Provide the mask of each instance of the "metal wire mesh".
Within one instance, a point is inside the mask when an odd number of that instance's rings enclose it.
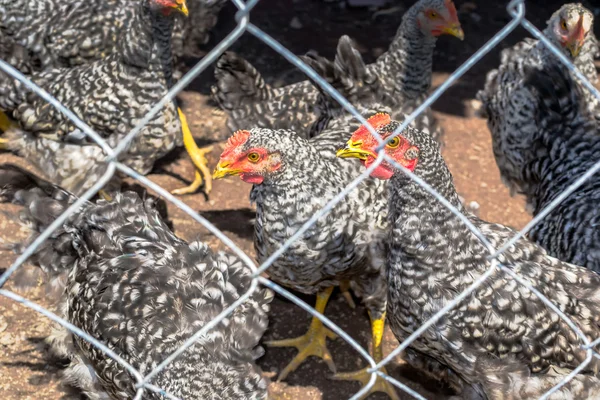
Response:
[[[459,210],[424,181],[399,165],[381,151],[376,161],[317,213],[310,218],[297,232],[263,263],[259,266],[220,230],[180,200],[155,183],[118,161],[119,156],[139,132],[163,107],[235,42],[243,33],[248,32],[265,43],[302,71],[358,120],[365,125],[365,120],[346,99],[296,56],[259,28],[249,22],[250,12],[259,0],[249,0],[246,4],[239,0],[232,0],[238,9],[236,16],[237,27],[179,81],[126,136],[115,148],[111,148],[95,131],[54,98],[4,61],[0,60],[0,69],[21,82],[64,114],[105,152],[108,167],[102,178],[87,191],[30,244],[9,268],[0,277],[0,288],[4,286],[8,279],[65,220],[101,189],[111,178],[117,170],[136,180],[178,207],[216,236],[253,271],[251,286],[245,294],[191,337],[176,351],[145,376],[103,344],[83,331],[39,305],[5,289],[0,289],[1,295],[20,303],[42,314],[90,343],[127,369],[135,380],[137,390],[135,399],[141,399],[145,391],[152,391],[171,399],[176,397],[151,384],[152,379],[195,342],[224,319],[237,307],[248,299],[260,284],[285,297],[321,321],[353,347],[369,363],[371,376],[370,382],[350,399],[357,399],[366,393],[375,382],[377,376],[381,376],[403,391],[418,399],[425,399],[421,395],[380,370],[450,310],[456,306],[495,273],[504,273],[509,275],[541,300],[561,318],[578,336],[587,355],[584,361],[559,383],[540,398],[544,400],[567,383],[595,357],[600,357],[592,348],[600,343],[600,337],[593,341],[589,340],[574,323],[548,299],[512,270],[499,262],[498,257],[528,232],[567,197],[600,169],[600,161],[574,182],[512,238],[496,250],[487,239]],[[325,215],[377,167],[384,160],[396,166],[421,186],[454,214],[481,242],[489,252],[490,267],[470,287],[441,309],[380,362],[376,363],[367,350],[326,317],[285,289],[260,275],[320,218]],[[520,24],[535,37],[541,40],[594,95],[600,98],[600,93],[551,42],[525,18],[525,0],[512,0],[506,8],[512,19],[461,66],[407,118],[390,138],[398,134],[416,118],[485,55],[489,52]],[[379,151],[385,145],[378,135],[374,135],[380,142]]]

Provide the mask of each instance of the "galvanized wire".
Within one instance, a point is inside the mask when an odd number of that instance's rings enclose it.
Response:
[[[473,223],[462,207],[455,206],[424,181],[393,161],[383,150],[385,143],[400,133],[485,55],[498,45],[508,34],[521,25],[550,49],[567,68],[576,75],[589,91],[600,99],[600,93],[548,39],[525,18],[525,0],[512,0],[506,8],[512,20],[462,65],[413,112],[402,123],[384,142],[367,123],[367,126],[379,142],[377,160],[308,220],[285,242],[259,266],[221,231],[191,208],[158,185],[120,162],[118,157],[126,152],[131,142],[160,110],[236,41],[247,31],[276,51],[302,71],[317,85],[362,124],[367,122],[350,102],[300,59],[250,21],[250,11],[260,0],[250,0],[245,4],[240,0],[232,0],[239,10],[235,17],[238,23],[234,30],[189,71],[182,79],[170,88],[168,92],[113,149],[104,140],[101,136],[53,97],[1,59],[0,69],[21,82],[67,117],[106,153],[107,170],[99,181],[75,202],[31,243],[0,278],[0,294],[35,310],[96,347],[129,371],[136,382],[136,399],[141,399],[147,389],[171,399],[178,399],[163,389],[150,383],[155,376],[168,367],[170,363],[247,300],[260,284],[283,296],[321,321],[350,345],[367,361],[371,375],[370,382],[351,398],[358,399],[369,391],[378,376],[417,399],[425,399],[422,395],[395,379],[387,375],[381,370],[424,332],[495,274],[504,273],[535,295],[564,321],[580,339],[587,358],[557,385],[540,397],[545,400],[583,370],[593,357],[600,358],[594,347],[600,344],[600,337],[592,341],[586,337],[579,327],[538,290],[512,270],[511,266],[500,264],[498,257],[523,237],[552,210],[600,169],[600,162],[595,165],[558,196],[528,224],[497,250]],[[249,289],[237,300],[193,335],[182,345],[145,376],[102,343],[77,327],[33,302],[2,288],[12,274],[72,215],[78,212],[113,176],[117,170],[141,183],[178,207],[213,234],[253,272]],[[450,211],[465,225],[490,253],[488,258],[489,266],[469,287],[425,322],[378,364],[357,341],[326,317],[285,289],[261,276],[297,240],[312,226],[348,195],[384,161],[400,169]]]

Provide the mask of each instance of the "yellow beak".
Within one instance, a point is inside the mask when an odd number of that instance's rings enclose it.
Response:
[[[451,35],[456,37],[462,41],[463,39],[464,41],[464,32],[461,27],[460,24],[453,24],[443,29],[443,33]]]
[[[230,175],[234,176],[237,175],[241,174],[243,171],[239,169],[234,169],[230,168],[230,163],[221,161],[222,162],[219,162],[214,171],[212,175],[213,179],[220,179]]]
[[[176,5],[175,3],[172,7],[183,14],[183,15],[187,17],[189,13],[189,11],[187,7],[186,0],[179,0],[181,1],[176,1]]]
[[[574,41],[572,42],[567,44],[567,48],[569,51],[572,57],[572,58],[576,58],[580,52],[583,45],[583,43],[581,43],[578,41]]]
[[[342,158],[357,158],[362,160],[366,160],[370,157],[376,157],[378,156],[369,151],[365,150],[360,147],[364,143],[361,141],[355,141],[349,140],[344,148],[337,151],[336,156]]]

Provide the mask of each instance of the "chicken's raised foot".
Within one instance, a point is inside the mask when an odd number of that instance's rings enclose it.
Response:
[[[180,195],[193,193],[204,184],[204,193],[209,194],[212,189],[212,175],[210,170],[208,167],[208,161],[205,155],[213,150],[213,146],[201,148],[197,146],[189,128],[186,117],[178,107],[178,112],[182,127],[183,139],[184,145],[193,163],[197,169],[195,175],[195,179],[189,186],[172,191],[171,194]]]

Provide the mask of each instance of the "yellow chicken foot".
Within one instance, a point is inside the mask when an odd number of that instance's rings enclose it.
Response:
[[[355,309],[356,307],[355,303],[350,292],[350,283],[349,279],[344,281],[340,282],[340,288],[341,292],[345,299],[351,309]]]
[[[189,128],[186,117],[178,107],[178,112],[182,127],[183,139],[184,145],[193,163],[197,169],[195,173],[195,179],[189,186],[172,191],[171,193],[175,195],[180,195],[194,193],[204,182],[204,191],[207,195],[212,191],[212,175],[210,170],[208,167],[208,161],[206,158],[206,154],[212,151],[213,146],[209,146],[204,148],[198,148]]]
[[[324,360],[332,372],[336,373],[336,368],[331,355],[326,346],[326,338],[334,339],[338,336],[323,325],[319,318],[313,317],[309,328],[306,334],[296,338],[265,342],[266,345],[272,347],[296,347],[299,352],[285,368],[280,373],[277,380],[280,381],[284,379],[300,365],[310,356],[316,356]],[[318,293],[315,309],[323,315],[330,296],[333,290],[333,286]]]
[[[377,364],[379,362],[383,359],[382,340],[384,331],[385,319],[385,312],[379,319],[373,319],[370,314],[372,331],[373,347],[373,358]],[[366,398],[371,394],[378,392],[386,393],[392,400],[399,400],[399,397],[393,385],[381,377],[377,376],[375,383],[362,398]],[[335,374],[332,379],[339,380],[355,380],[361,382],[363,387],[367,385],[371,378],[371,373],[367,372],[370,367],[368,367],[361,370],[352,372]],[[387,374],[385,367],[379,368],[383,373]]]

